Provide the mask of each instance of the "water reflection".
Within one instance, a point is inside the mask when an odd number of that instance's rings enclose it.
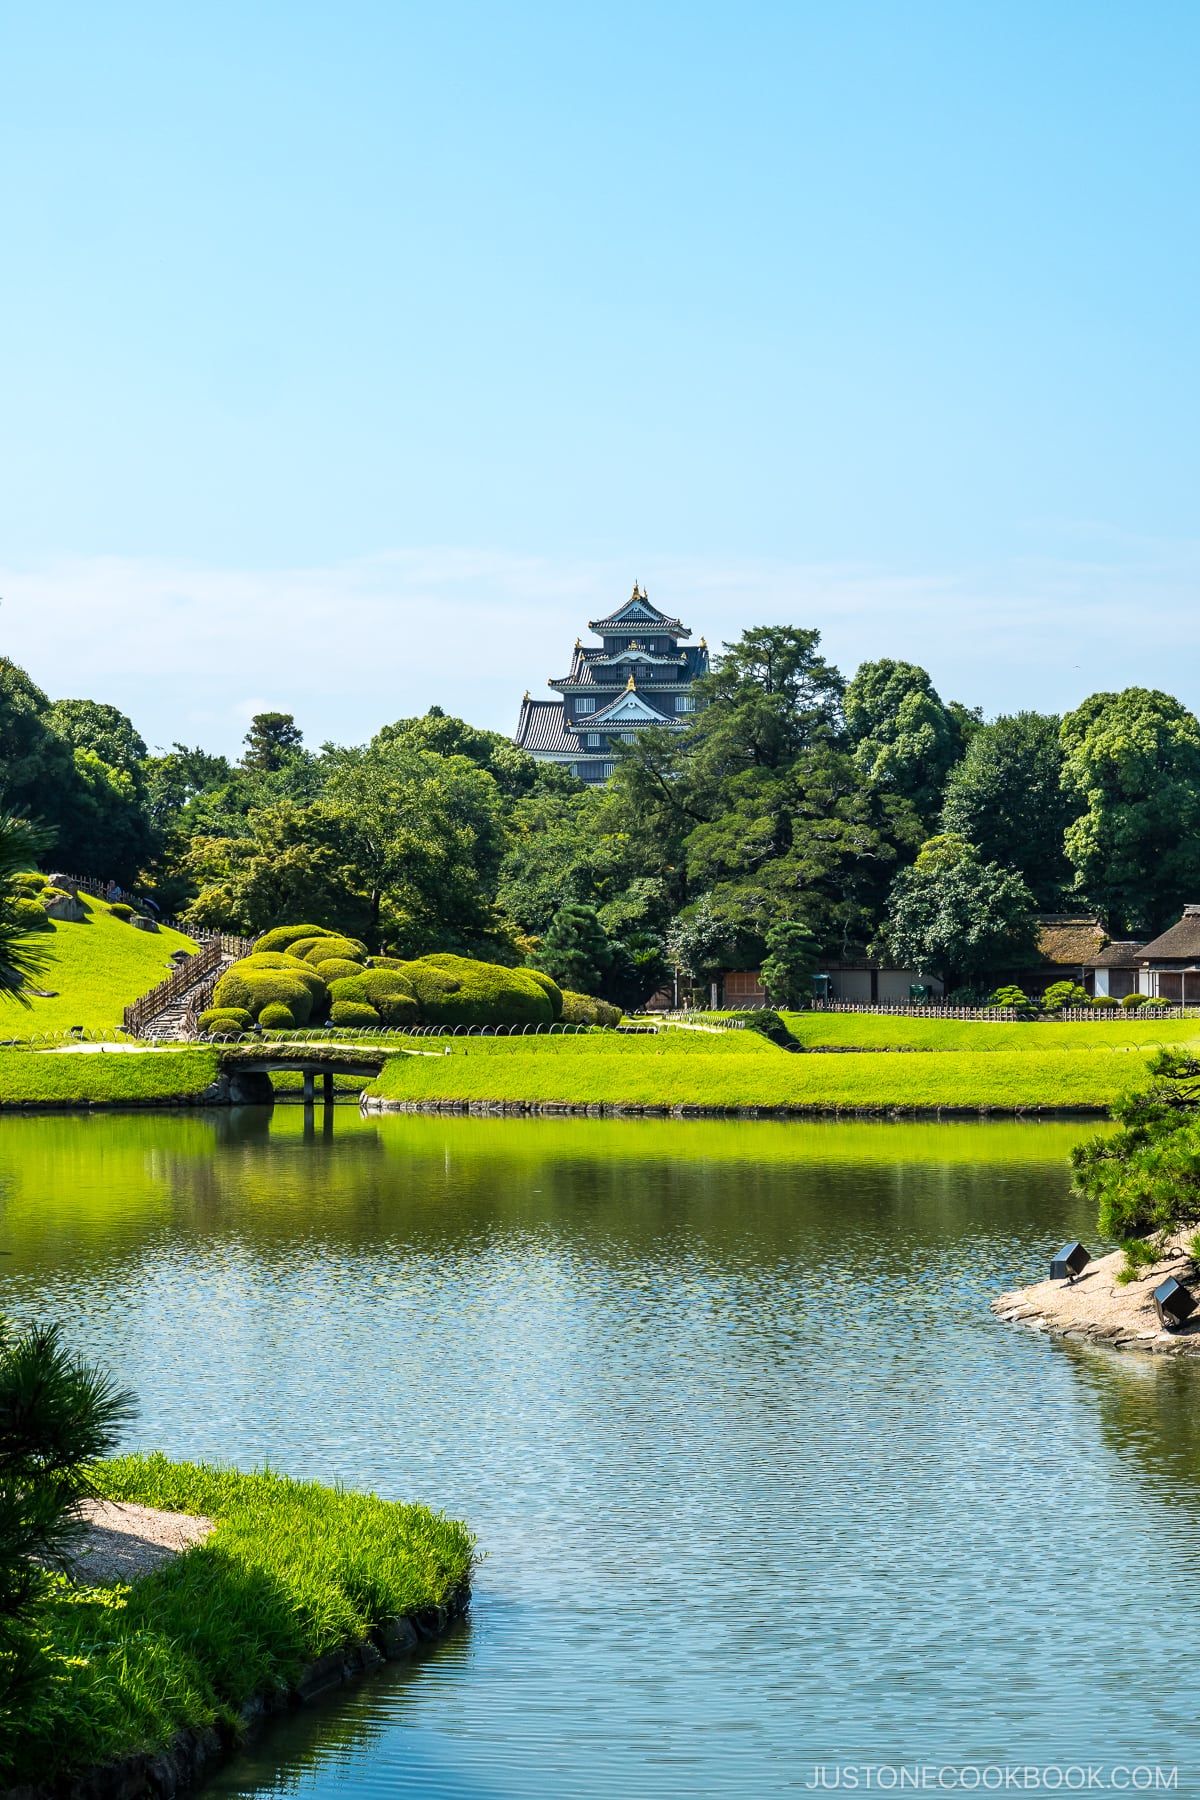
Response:
[[[487,1552],[471,1627],[414,1671],[391,1670],[327,1712],[294,1722],[221,1780],[225,1791],[467,1796],[785,1793],[805,1784],[813,1763],[1156,1754],[1192,1766],[1198,1731],[1163,1664],[1159,1624],[1145,1596],[1169,1589],[1197,1560],[1195,1371],[1155,1366],[1152,1375],[997,1324],[986,1299],[1033,1272],[1067,1232],[1090,1233],[1065,1189],[1071,1127],[362,1119],[343,1109],[309,1142],[298,1109],[260,1116],[4,1121],[3,1223],[8,1304],[58,1311],[143,1394],[142,1438],[178,1453],[257,1461],[425,1499],[470,1519]]]

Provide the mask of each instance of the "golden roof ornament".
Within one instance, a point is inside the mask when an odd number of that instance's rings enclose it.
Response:
[[[628,679],[626,691],[635,691],[635,681],[633,673],[631,672]]]

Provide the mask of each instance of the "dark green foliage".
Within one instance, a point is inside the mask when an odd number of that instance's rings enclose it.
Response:
[[[379,1027],[383,1022],[380,1014],[368,1002],[348,999],[336,999],[330,1013],[332,1025],[350,1028],[366,1028]]]
[[[931,822],[941,804],[947,773],[963,752],[963,739],[956,716],[941,702],[926,671],[916,665],[888,658],[862,664],[845,692],[845,721],[857,763],[875,786],[908,799],[925,822]]]
[[[1076,1146],[1072,1153],[1075,1190],[1097,1204],[1098,1232],[1106,1241],[1118,1243],[1126,1253],[1126,1276],[1157,1261],[1168,1238],[1187,1227],[1200,1223],[1200,1062],[1189,1050],[1161,1049],[1151,1066],[1152,1083],[1147,1091],[1118,1102],[1113,1109],[1122,1129]]]
[[[602,988],[613,960],[613,948],[599,921],[595,907],[579,903],[570,903],[560,908],[535,955],[537,966],[561,987],[568,986],[577,991],[592,991]]]
[[[264,1029],[289,1030],[296,1027],[298,1020],[290,1007],[278,1002],[270,1002],[262,1007],[258,1017],[258,1022]]]
[[[243,769],[268,773],[279,771],[303,748],[303,737],[291,713],[265,712],[253,716],[250,730],[244,738],[245,748],[242,759]]]
[[[1062,787],[1063,754],[1057,717],[1026,711],[981,725],[972,734],[963,757],[948,775],[941,829],[972,841],[984,859],[1021,872],[1040,909],[1055,910],[1063,904],[1071,886],[1072,872],[1064,847],[1065,832],[1078,812],[1078,804]]]
[[[812,977],[819,961],[819,944],[807,927],[797,922],[784,921],[770,927],[766,935],[767,956],[762,963],[760,978],[768,996],[775,1005],[797,1006],[812,998]]]
[[[877,944],[894,966],[939,975],[948,988],[985,979],[1007,970],[1031,966],[1037,959],[1037,933],[1032,897],[1021,878],[1012,871],[982,860],[975,848],[961,838],[945,835],[927,841],[914,866],[896,876],[888,901],[888,914]]]
[[[114,1448],[120,1428],[133,1416],[133,1397],[96,1368],[69,1352],[56,1325],[32,1325],[19,1331],[0,1321],[0,1769],[9,1768],[22,1730],[23,1707],[49,1672],[37,1628],[39,1606],[47,1595],[47,1575],[37,1561],[61,1566],[79,1540],[83,1527],[71,1516],[74,1503],[91,1492],[87,1465]]]
[[[1038,1013],[1038,1005],[1022,988],[1014,984],[999,986],[988,998],[988,1005],[1000,1008],[1010,1008],[1015,1010],[1019,1019],[1028,1020],[1034,1019]]]
[[[1118,693],[1096,693],[1062,721],[1061,740],[1064,753],[1063,784],[1078,814],[1066,832],[1065,849],[1075,871],[1075,888],[1106,915],[1113,936],[1150,936],[1178,918],[1183,905],[1200,893],[1200,724],[1186,707],[1160,691],[1130,688]]]
[[[121,771],[140,782],[142,778],[142,765],[147,756],[147,746],[127,716],[111,705],[88,700],[65,699],[54,702],[44,714],[45,723],[56,736],[76,750],[92,752],[111,768]]]

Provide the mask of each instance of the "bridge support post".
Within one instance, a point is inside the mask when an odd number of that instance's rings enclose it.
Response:
[[[305,1070],[303,1076],[303,1103],[306,1108],[313,1108],[315,1101],[315,1073],[311,1070]]]
[[[332,1070],[325,1070],[323,1074],[323,1098],[325,1106],[332,1106],[334,1102],[334,1074]]]

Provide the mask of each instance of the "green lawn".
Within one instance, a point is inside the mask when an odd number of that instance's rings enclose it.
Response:
[[[171,951],[197,949],[192,939],[164,927],[155,933],[142,932],[115,918],[102,902],[85,895],[79,896],[89,915],[83,923],[52,922],[52,931],[36,933],[35,940],[51,957],[47,969],[33,982],[36,987],[58,991],[54,999],[33,999],[28,1010],[9,1000],[0,1011],[0,1037],[28,1039],[32,1033],[62,1030],[78,1024],[90,1030],[120,1026],[124,1007],[169,975]]]
[[[67,1052],[14,1049],[0,1050],[0,1105],[16,1105],[34,1103],[113,1103],[175,1099],[199,1094],[217,1077],[217,1054],[210,1048],[184,1048],[158,1051]]]
[[[791,1032],[802,1044],[983,1052],[1014,1051],[1040,1054],[1154,1046],[1200,1040],[1200,1019],[1141,1020],[1126,1014],[1116,1021],[1078,1022],[1045,1021],[1023,1022],[958,1020],[872,1014],[789,1013],[782,1015]]]
[[[156,1455],[124,1457],[100,1466],[97,1486],[106,1497],[206,1516],[218,1522],[212,1537],[132,1587],[72,1588],[59,1584],[45,1614],[53,1680],[25,1705],[11,1780],[40,1782],[135,1752],[161,1749],[180,1727],[232,1721],[249,1698],[295,1681],[303,1665],[367,1635],[371,1628],[443,1603],[469,1580],[475,1546],[465,1527],[425,1508],[291,1480],[267,1471],[248,1474],[168,1461]]]
[[[951,1055],[793,1054],[772,1045],[756,1033],[731,1032],[717,1036],[672,1032],[656,1039],[607,1037],[449,1040],[448,1053],[432,1057],[396,1056],[366,1092],[392,1099],[466,1101],[523,1101],[623,1105],[776,1106],[871,1108],[906,1107],[1106,1107],[1127,1090],[1145,1083],[1148,1051],[1113,1045],[1072,1054],[1038,1049],[957,1052]]]

